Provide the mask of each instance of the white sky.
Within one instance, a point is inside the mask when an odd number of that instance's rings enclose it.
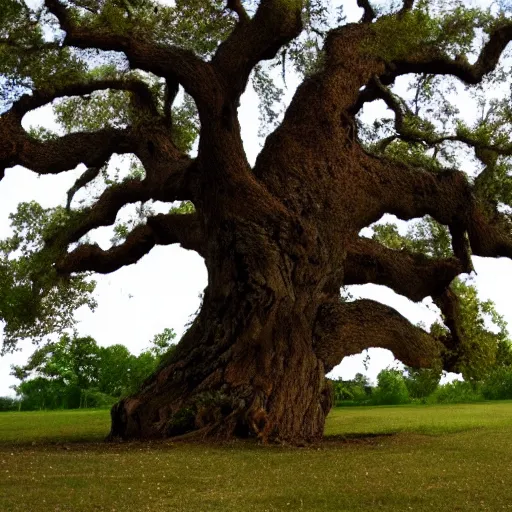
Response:
[[[199,307],[199,295],[207,285],[207,274],[202,260],[196,253],[174,246],[157,247],[135,265],[127,267],[107,276],[97,276],[98,284],[96,294],[99,305],[94,313],[85,309],[78,312],[79,323],[77,327],[80,334],[93,336],[101,346],[123,343],[135,354],[147,346],[152,336],[167,327],[172,327],[181,336],[190,317]],[[46,207],[64,204],[67,191],[79,173],[75,170],[56,176],[39,176],[20,167],[7,170],[5,178],[0,182],[0,239],[10,235],[8,213],[15,211],[18,202],[34,200]],[[504,259],[486,260],[474,257],[476,272],[475,281],[482,299],[493,299],[499,311],[512,326],[512,309],[508,298],[512,287],[512,262]],[[430,300],[415,304],[385,288],[373,285],[366,285],[352,290],[355,296],[372,298],[393,306],[414,323],[422,321],[428,325],[438,316]],[[347,357],[331,374],[351,379],[357,372],[366,373],[373,381],[379,371],[394,362],[391,352],[380,349],[370,349],[371,361],[367,372],[363,365],[363,355]],[[254,161],[261,144],[257,136],[258,126],[257,99],[253,91],[249,89],[242,99],[240,111],[243,138],[250,161]],[[9,388],[18,381],[9,376],[10,364],[24,364],[34,347],[27,341],[21,345],[21,351],[0,358],[0,396],[13,393]],[[51,125],[51,112],[43,108],[25,121],[31,124]],[[345,9],[350,18],[358,19],[358,9]],[[288,80],[287,99],[293,95],[291,76]]]

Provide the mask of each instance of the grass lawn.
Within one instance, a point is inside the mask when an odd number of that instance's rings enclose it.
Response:
[[[512,401],[468,405],[438,406],[362,407],[334,409],[329,418],[325,442],[318,446],[305,448],[264,447],[252,443],[238,442],[221,446],[165,442],[106,444],[101,441],[108,429],[109,411],[82,411],[11,413],[0,413],[0,512],[164,511],[168,512],[237,511],[435,511],[512,510]]]

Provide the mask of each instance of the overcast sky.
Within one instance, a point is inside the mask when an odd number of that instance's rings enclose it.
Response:
[[[107,276],[98,276],[97,297],[99,306],[94,313],[84,308],[77,313],[79,334],[92,336],[103,346],[118,343],[124,344],[135,354],[146,348],[153,335],[170,326],[181,336],[185,329],[185,325],[199,306],[199,295],[207,285],[207,275],[203,261],[196,253],[173,246],[157,247],[135,265],[129,266]],[[38,176],[25,169],[17,167],[7,171],[5,177],[0,183],[0,239],[10,235],[8,213],[15,211],[18,202],[35,200],[47,208],[65,203],[66,192],[80,173],[76,170],[54,176]],[[473,258],[477,274],[474,279],[482,299],[493,299],[498,311],[512,325],[512,311],[508,298],[512,285],[512,262],[504,259],[485,260],[481,258]],[[422,321],[428,325],[439,316],[430,299],[417,305],[385,288],[371,285],[353,288],[352,294],[372,298],[391,305],[415,323]],[[262,144],[257,135],[258,127],[257,98],[250,88],[242,99],[240,111],[243,138],[250,161],[254,160]],[[371,359],[369,369],[365,371],[362,355],[348,357],[331,374],[351,379],[357,372],[362,372],[374,379],[380,370],[393,363],[394,358],[388,350],[370,349]],[[9,387],[17,382],[9,376],[10,364],[24,364],[34,347],[26,340],[20,352],[0,358],[0,395],[13,394]],[[52,126],[51,110],[45,108],[26,117],[24,125],[35,124]],[[360,10],[352,8],[345,11],[351,19],[357,19]],[[287,98],[291,97],[294,88],[293,77],[289,77]]]

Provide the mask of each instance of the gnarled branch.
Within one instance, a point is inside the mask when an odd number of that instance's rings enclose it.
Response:
[[[444,292],[454,278],[465,271],[464,265],[456,258],[431,258],[420,253],[414,253],[404,250],[399,251],[387,248],[377,241],[365,238],[358,238],[354,243],[350,245],[345,263],[345,278],[344,283],[347,285],[372,283],[387,286],[399,294],[403,295],[413,301],[419,301],[429,296],[437,296]]]
[[[281,47],[299,35],[303,28],[301,16],[302,0],[262,0],[253,18],[244,23],[239,23],[227,40],[220,45],[212,61],[219,74],[228,82],[231,94],[233,100],[237,100],[245,89],[250,74],[258,62],[273,58]]]
[[[459,58],[453,59],[437,48],[426,48],[410,57],[399,59],[389,63],[387,73],[381,77],[382,82],[387,85],[393,82],[397,76],[412,73],[443,75],[448,74],[455,76],[467,84],[479,84],[484,76],[495,70],[502,54],[506,47],[512,39],[512,22],[506,22],[499,25],[490,32],[489,39],[482,49],[476,62],[472,65],[466,58]]]
[[[227,8],[232,11],[236,13],[239,19],[239,22],[246,22],[250,19],[245,9],[242,4],[241,0],[227,0]]]
[[[415,0],[403,0],[403,4],[401,9],[398,12],[398,16],[404,16],[407,12],[411,11],[414,6]]]
[[[45,0],[45,4],[48,10],[58,18],[61,28],[67,33],[63,44],[83,49],[94,48],[106,51],[116,51],[124,53],[132,67],[151,72],[162,77],[172,77],[180,82],[188,93],[199,103],[207,104],[212,96],[212,92],[220,86],[210,65],[202,60],[191,51],[173,46],[163,45],[137,37],[136,35],[118,34],[108,29],[101,29],[83,24],[79,25],[75,22],[68,8],[58,0]]]
[[[156,245],[167,245],[179,243],[186,249],[194,250],[201,254],[203,251],[204,243],[200,221],[197,214],[161,214],[147,218],[147,224],[136,226],[123,243],[104,251],[97,244],[86,244],[80,246],[62,258],[57,264],[58,271],[63,274],[69,274],[73,272],[93,271],[104,274],[113,272],[124,266],[136,263]]]
[[[71,203],[76,193],[95,179],[99,174],[101,170],[102,166],[98,166],[96,167],[91,167],[87,168],[84,172],[75,182],[72,187],[68,190],[67,195],[66,209],[69,211],[71,207]]]
[[[0,145],[0,172],[16,165],[21,165],[40,174],[55,174],[72,169],[82,163],[90,167],[100,166],[114,153],[128,153],[133,152],[134,137],[131,129],[122,129],[106,128],[90,133],[85,132],[73,133],[45,141],[39,141],[29,136],[18,123],[19,119],[10,112],[0,117],[0,139],[4,139]]]
[[[357,0],[357,3],[358,7],[363,8],[364,12],[363,17],[361,21],[364,23],[370,23],[375,19],[376,15],[375,11],[372,6],[369,0]]]
[[[455,170],[432,171],[416,168],[411,168],[406,165],[386,159],[367,155],[371,160],[362,166],[371,172],[365,173],[366,186],[372,199],[373,207],[367,207],[367,216],[362,222],[361,228],[376,221],[385,213],[391,213],[404,220],[408,220],[430,215],[438,222],[447,226],[456,234],[454,249],[456,256],[467,260],[465,242],[462,237],[464,232],[468,234],[471,251],[475,255],[490,257],[497,257],[501,256],[512,257],[512,223],[506,214],[501,213],[491,205],[482,203],[463,172]]]
[[[25,94],[13,104],[12,109],[20,118],[28,112],[49,103],[57,98],[67,96],[82,96],[97,91],[110,89],[113,90],[122,90],[132,92],[137,98],[137,103],[156,117],[158,113],[153,96],[147,84],[134,78],[120,78],[115,79],[91,80],[86,78],[82,81],[73,83],[59,84],[43,89],[36,89],[31,95]]]
[[[444,347],[442,343],[435,339],[422,329],[415,326],[393,308],[372,300],[362,299],[353,302],[345,303],[338,302],[325,304],[319,309],[315,331],[315,351],[318,357],[322,359],[328,371],[338,364],[344,357],[359,353],[368,348],[375,347],[388,349],[392,351],[395,357],[408,366],[417,367],[432,367],[442,362]]]
[[[172,172],[164,183],[148,179],[143,180],[135,179],[129,179],[121,183],[111,186],[104,191],[94,205],[78,212],[70,225],[57,233],[50,239],[46,240],[47,245],[61,248],[66,247],[70,244],[77,241],[91,230],[99,227],[111,225],[115,222],[117,214],[122,207],[128,204],[147,201],[151,199],[168,201],[172,201],[186,198],[185,194],[189,193],[188,179],[189,166],[185,166]]]

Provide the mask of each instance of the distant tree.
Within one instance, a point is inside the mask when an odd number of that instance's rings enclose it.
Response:
[[[357,373],[353,379],[349,380],[345,380],[339,379],[332,382],[335,402],[338,405],[348,401],[353,402],[363,402],[369,399],[371,392],[371,386],[368,378],[361,373]]]
[[[442,368],[416,368],[406,367],[406,375],[403,377],[410,397],[419,399],[428,397],[430,395],[434,392],[439,384],[442,373]]]
[[[36,350],[24,366],[12,366],[12,374],[22,382],[14,389],[23,398],[23,407],[40,409],[49,408],[68,408],[93,406],[109,403],[109,397],[120,398],[134,393],[140,386],[157,368],[163,356],[171,350],[176,335],[173,329],[166,328],[163,332],[156,334],[151,341],[149,347],[137,356],[131,354],[124,345],[117,344],[106,347],[99,347],[93,338],[65,334],[56,342],[51,342]]]
[[[12,375],[21,380],[21,384],[14,389],[27,401],[29,396],[38,401],[40,408],[51,408],[58,407],[71,408],[84,406],[85,395],[81,392],[97,386],[100,361],[100,350],[95,340],[90,337],[81,337],[64,334],[58,341],[49,343],[35,351],[24,366],[12,366]]]
[[[162,332],[155,335],[152,340],[149,350],[159,359],[161,359],[174,346],[175,342],[176,334],[172,328],[165,328]]]
[[[98,379],[97,386],[98,390],[110,396],[119,398],[128,394],[133,386],[131,380],[131,370],[135,356],[122,344],[117,344],[100,348],[100,361],[98,371]]]
[[[496,310],[494,303],[489,300],[480,300],[476,287],[459,279],[455,279],[451,286],[453,292],[458,298],[458,319],[457,328],[460,332],[462,342],[456,347],[448,348],[447,357],[457,361],[452,369],[462,374],[465,380],[476,382],[483,380],[496,366],[507,365],[512,359],[510,340],[506,321]],[[431,334],[446,340],[449,334],[447,328],[436,322],[431,328]]]
[[[80,394],[76,387],[72,385],[66,385],[61,381],[38,376],[23,381],[17,386],[15,386],[15,390],[21,401],[21,409],[28,410],[41,409],[70,408],[77,408],[80,404]]]
[[[490,400],[497,400],[512,399],[512,367],[501,366],[493,369],[485,379],[482,384],[481,390],[485,399]]]
[[[5,396],[0,396],[0,412],[13,411],[18,409],[19,407],[19,399],[14,398]]]
[[[384,369],[377,375],[377,387],[372,390],[372,402],[378,405],[395,405],[407,403],[410,399],[407,387],[405,383],[403,375],[401,371],[394,369]]]

